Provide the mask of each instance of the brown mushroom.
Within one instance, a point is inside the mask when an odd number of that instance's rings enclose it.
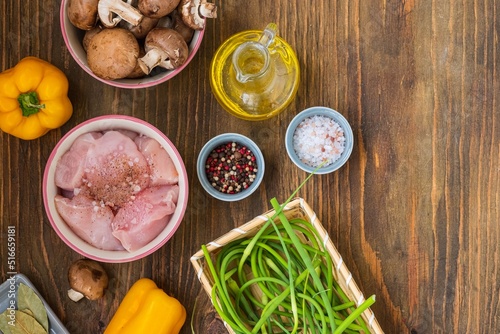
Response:
[[[136,39],[130,31],[122,28],[114,28],[112,29],[105,29],[93,37],[90,41],[87,52],[87,59],[89,67],[94,73],[101,78],[106,79],[113,80],[127,77],[132,72],[135,67],[139,53],[139,45]]]
[[[159,27],[161,28],[155,28],[148,33],[145,40],[145,51],[147,52],[145,56],[138,59],[139,64],[145,73],[149,74],[154,67],[159,66],[168,69],[174,69],[179,67],[185,63],[189,54],[189,50],[187,45],[183,38],[179,33],[172,29]]]
[[[102,297],[104,295],[104,291],[108,285],[108,277],[102,266],[98,263],[92,260],[85,259],[81,259],[74,262],[70,267],[68,271],[68,279],[70,286],[68,293],[69,298],[76,302],[85,297],[90,300],[95,300]]]
[[[144,16],[142,20],[139,24],[135,26],[123,20],[119,23],[119,26],[128,30],[138,39],[142,39],[146,37],[150,30],[152,30],[157,24],[159,20],[160,19],[156,19]]]
[[[118,25],[118,26],[131,31],[134,36],[138,39],[144,39],[149,31],[155,27],[160,19],[151,18],[144,15],[140,23],[136,25],[134,25],[124,20],[121,20]],[[131,5],[135,8],[139,7],[138,6],[138,0],[127,0],[127,3]]]
[[[75,26],[80,29],[85,30],[90,30],[96,25],[97,19],[98,0],[69,0],[68,3],[67,13],[69,21]]]
[[[102,27],[98,26],[95,27],[85,32],[82,42],[82,45],[85,51],[89,50],[88,49],[88,46],[90,42],[91,39],[98,33],[102,31]]]
[[[187,25],[193,29],[198,30],[202,30],[205,26],[205,18],[217,18],[217,6],[212,3],[207,3],[206,0],[181,0],[179,4],[178,9],[180,12],[183,20]]]
[[[182,19],[181,15],[178,10],[176,10],[170,14],[170,16],[173,22],[173,26],[172,27],[175,31],[179,32],[186,42],[187,43],[189,44],[192,39],[195,30],[192,28],[186,25],[184,21]]]
[[[138,60],[134,69],[126,78],[131,79],[135,79],[140,78],[145,76],[145,74],[141,67],[140,66]],[[142,48],[140,45],[139,57],[143,57],[146,53],[143,46]]]
[[[139,24],[143,18],[143,16],[139,10],[128,3],[121,0],[99,0],[98,5],[98,15],[100,20],[104,27],[110,28],[114,27],[122,20],[124,20],[135,26]]]
[[[146,16],[153,18],[160,18],[169,14],[178,6],[180,0],[138,0],[138,7],[141,13],[142,13]]]
[[[170,15],[166,15],[159,19],[158,23],[157,23],[156,27],[171,28],[173,28],[173,21]]]

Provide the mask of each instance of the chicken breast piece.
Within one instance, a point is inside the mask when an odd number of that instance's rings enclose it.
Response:
[[[77,235],[83,240],[93,246],[105,250],[122,250],[124,249],[119,240],[113,236],[112,231],[111,224],[114,218],[113,212],[108,206],[102,205],[83,195],[77,195],[70,199],[64,197],[56,194],[55,201],[55,205],[58,212],[66,223],[73,231]]]
[[[138,194],[133,202],[128,203],[119,209],[111,225],[115,237],[120,240],[124,248],[130,252],[137,250],[146,245],[156,237],[167,225],[172,214],[174,213],[179,194],[179,189],[178,185],[166,185],[160,186],[150,187]]]
[[[69,150],[62,155],[56,166],[55,175],[54,175],[56,186],[62,189],[71,191],[82,186],[83,182],[85,163],[84,163],[89,150],[95,143],[96,139],[100,138],[103,134],[96,132],[91,132],[78,136]]]
[[[160,185],[168,185],[177,184],[179,179],[179,175],[171,158],[167,152],[159,143],[159,142],[152,138],[141,136],[135,137],[135,142],[139,149],[146,159],[149,165],[150,169],[151,185],[155,186]]]
[[[109,131],[96,140],[95,144],[88,150],[85,168],[85,178],[84,182],[89,190],[92,197],[98,201],[102,201],[107,205],[111,207],[120,207],[133,200],[136,194],[149,186],[150,178],[150,171],[148,163],[142,153],[138,150],[137,146],[131,138],[118,131]]]

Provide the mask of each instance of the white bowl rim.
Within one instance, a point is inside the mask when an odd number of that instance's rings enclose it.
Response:
[[[105,115],[89,119],[79,124],[73,128],[60,139],[50,154],[44,171],[42,191],[45,211],[50,222],[57,235],[71,248],[78,253],[86,257],[97,261],[109,263],[119,263],[135,261],[151,254],[163,246],[174,234],[182,222],[187,206],[189,189],[187,173],[182,158],[170,139],[158,129],[146,121],[131,116],[117,115]],[[57,191],[54,180],[54,172],[57,164],[52,162],[61,157],[72,144],[75,138],[82,134],[94,131],[101,131],[115,129],[127,129],[146,136],[135,127],[139,124],[147,135],[157,140],[164,147],[171,157],[179,174],[179,200],[167,226],[158,236],[145,246],[133,252],[123,251],[108,251],[99,249],[90,245],[77,236],[62,219],[58,214],[52,199]],[[93,124],[104,123],[96,129],[87,129]],[[52,183],[52,187],[50,192],[49,187]]]
[[[311,173],[315,171],[315,174],[327,174],[335,171],[342,167],[349,158],[352,152],[354,144],[354,137],[351,126],[345,117],[337,111],[331,108],[322,106],[314,106],[303,110],[294,117],[288,126],[285,136],[285,146],[289,157],[295,165],[305,172]],[[293,146],[293,135],[296,128],[302,120],[315,115],[324,115],[336,121],[344,131],[345,138],[346,138],[344,150],[339,158],[330,165],[318,169],[314,167],[307,165],[300,160],[297,155]]]
[[[76,29],[79,29],[73,26],[69,20],[66,12],[67,8],[68,0],[62,0],[60,8],[60,25],[61,31],[66,47],[69,51],[72,57],[84,71],[94,78],[102,82],[115,87],[129,89],[135,89],[146,88],[158,85],[169,80],[178,74],[189,64],[196,54],[201,44],[204,35],[205,29],[199,30],[195,30],[191,43],[188,45],[189,49],[189,54],[184,64],[174,70],[162,72],[161,77],[157,79],[153,77],[147,77],[136,79],[130,79],[108,80],[101,78],[94,74],[88,66],[88,63],[80,58],[74,49],[74,47],[66,31],[66,26]]]
[[[265,171],[265,159],[260,149],[256,143],[248,137],[238,133],[223,133],[211,138],[203,147],[200,151],[197,161],[197,172],[198,178],[203,188],[206,190],[208,194],[217,199],[228,202],[238,201],[248,197],[257,190],[263,179]],[[233,141],[246,146],[250,149],[258,161],[258,172],[256,178],[250,187],[239,193],[233,194],[225,194],[220,192],[213,188],[206,178],[204,165],[207,158],[212,149],[229,141]]]

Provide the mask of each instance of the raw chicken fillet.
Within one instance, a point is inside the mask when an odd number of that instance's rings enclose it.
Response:
[[[55,197],[56,209],[66,223],[81,239],[95,247],[105,250],[125,250],[132,252],[145,246],[164,230],[175,210],[179,194],[178,173],[172,160],[166,150],[154,139],[136,134],[130,131],[118,130],[119,131],[93,132],[79,136],[68,151],[62,156],[56,167],[55,182],[61,193]]]
[[[175,210],[180,188],[176,185],[168,186],[151,187],[138,194],[133,202],[128,203],[120,209],[111,224],[114,236],[120,240],[125,249],[131,252],[136,250],[147,244],[153,239],[166,227],[171,216]]]

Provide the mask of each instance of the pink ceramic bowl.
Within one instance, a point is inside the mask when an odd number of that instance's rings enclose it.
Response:
[[[195,55],[201,44],[204,33],[204,29],[195,31],[192,39],[189,45],[189,55],[185,63],[175,70],[166,70],[156,74],[137,79],[106,80],[96,76],[88,66],[86,53],[83,48],[82,43],[84,31],[77,28],[69,21],[67,13],[69,0],[62,0],[60,10],[60,24],[63,38],[68,49],[74,59],[82,69],[96,79],[102,82],[115,87],[133,89],[145,88],[157,85],[167,81],[175,76],[179,73],[188,65]]]
[[[43,197],[46,214],[52,226],[60,238],[73,250],[86,257],[97,261],[111,263],[130,262],[144,257],[154,252],[164,245],[174,234],[181,223],[185,212],[188,200],[188,178],[182,158],[174,145],[162,132],[147,122],[133,117],[116,115],[108,115],[94,118],[79,124],[65,135],[57,144],[50,155],[45,168],[43,180]],[[76,235],[60,216],[55,206],[54,198],[60,191],[55,182],[55,172],[57,164],[64,153],[70,148],[77,137],[88,132],[111,130],[115,129],[128,130],[155,139],[167,152],[173,161],[179,176],[179,196],[176,208],[164,230],[145,246],[133,252],[124,251],[108,251],[97,248],[89,244]]]

